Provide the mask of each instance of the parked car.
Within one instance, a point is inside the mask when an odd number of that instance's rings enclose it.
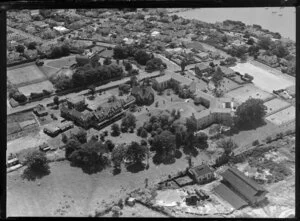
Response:
[[[39,146],[39,149],[42,151],[46,152],[50,150],[51,150],[51,148],[47,143],[43,143],[43,144]]]
[[[7,164],[7,172],[11,172],[18,169],[18,168],[22,167],[22,163],[21,165],[17,157],[13,156],[15,157],[8,159]]]

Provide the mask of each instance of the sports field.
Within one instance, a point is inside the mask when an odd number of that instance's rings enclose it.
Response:
[[[291,121],[295,120],[295,111],[296,111],[294,106],[291,106],[287,108],[271,115],[265,118],[268,120],[273,123],[277,125],[281,125],[285,123],[287,123]]]
[[[7,77],[9,81],[17,86],[21,85],[19,84],[26,85],[33,83],[31,82],[41,81],[44,79],[46,79],[46,77],[40,69],[34,64],[29,64],[31,65],[23,66],[18,66],[15,68],[11,68],[7,70]]]
[[[264,91],[250,84],[246,85],[244,87],[238,88],[229,92],[224,95],[227,97],[234,98],[238,103],[242,103],[244,102],[251,97],[252,98],[266,100],[264,99],[272,98],[273,96],[272,94]]]
[[[39,93],[43,91],[43,90],[52,91],[54,90],[52,83],[48,80],[37,83],[33,84],[31,84],[26,86],[20,87],[18,88],[20,92],[24,94],[25,96],[29,96],[31,92],[38,93]]]
[[[284,89],[292,85],[295,85],[295,82],[284,77],[285,76],[276,75],[271,73],[265,69],[259,67],[247,62],[248,63],[239,63],[235,66],[230,68],[237,72],[241,73],[243,76],[246,72],[254,77],[253,83],[255,85],[261,89],[272,93],[273,90]]]
[[[267,110],[267,114],[272,113],[282,108],[290,106],[290,103],[287,102],[281,99],[275,98],[271,100],[264,103],[265,107],[266,105],[268,109]]]

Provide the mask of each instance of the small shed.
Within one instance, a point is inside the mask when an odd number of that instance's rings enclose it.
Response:
[[[208,182],[214,179],[214,173],[212,169],[209,166],[205,165],[201,165],[194,167],[190,169],[189,169],[188,173],[196,182],[200,184]]]
[[[129,199],[128,197],[127,204],[130,206],[134,206],[135,204],[135,198],[130,197]]]
[[[33,109],[33,112],[39,117],[40,117],[48,115],[48,111],[47,113],[46,109],[43,105],[39,104]]]

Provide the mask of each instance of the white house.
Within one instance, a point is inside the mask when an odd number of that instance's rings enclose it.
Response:
[[[54,30],[62,34],[67,32],[70,30],[62,26],[56,26],[52,28],[54,29]]]

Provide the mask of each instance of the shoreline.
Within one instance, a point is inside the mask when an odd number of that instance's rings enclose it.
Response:
[[[186,13],[193,13],[197,10],[201,10],[205,11],[207,9],[217,9],[215,8],[185,8],[181,9],[176,9],[169,11],[169,15],[176,15],[183,18],[193,20],[193,19],[208,23],[213,24],[217,22],[222,22],[226,20],[227,19],[236,21],[240,21],[246,24],[247,25],[251,25],[256,24],[255,23],[251,24],[252,22],[247,21],[249,22],[241,21],[244,19],[229,18],[231,17],[229,17],[225,19],[216,19],[213,21],[205,21],[205,19],[197,18],[195,17],[197,16],[186,16]],[[291,38],[290,34],[283,33],[282,31],[271,30],[273,29],[272,27],[268,27],[265,25],[260,23],[256,23],[257,24],[261,25],[263,29],[267,29],[272,32],[279,32],[281,36],[282,34],[282,39],[286,39],[296,42],[295,38],[297,37],[295,36]],[[270,20],[272,19],[266,18],[264,19],[266,20]],[[194,18],[189,18],[189,17],[193,17]]]

